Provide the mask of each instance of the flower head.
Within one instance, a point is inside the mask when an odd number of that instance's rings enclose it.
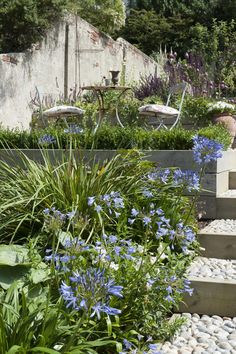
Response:
[[[208,163],[214,161],[218,160],[217,159],[222,157],[222,153],[223,145],[213,140],[211,140],[205,137],[196,135],[198,136],[193,136],[193,156],[194,160],[197,164],[201,164]]]
[[[44,135],[40,137],[39,136],[38,143],[40,145],[48,145],[52,144],[56,142],[56,140],[53,136],[46,134]]]

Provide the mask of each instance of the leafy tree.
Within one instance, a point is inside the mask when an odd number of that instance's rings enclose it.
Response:
[[[230,20],[236,19],[236,1],[234,0],[230,0],[224,1],[226,0],[217,0],[216,3],[217,3],[215,7],[213,17],[219,20],[232,21]]]
[[[191,38],[191,43],[190,47],[191,51],[200,54],[207,65],[208,71],[214,79],[219,83],[223,81],[230,89],[235,91],[236,83],[235,52],[236,54],[236,22],[233,20],[230,22],[214,20],[211,28],[209,29],[205,26],[198,24],[191,28],[190,32]]]
[[[60,17],[64,8],[65,0],[1,0],[0,15],[0,52],[7,52],[22,51],[30,47],[31,44],[39,40],[52,23]]]
[[[112,34],[117,30],[119,30],[125,23],[125,6],[122,0],[69,0],[69,8],[76,12],[80,16],[92,24],[97,27],[102,31]]]
[[[115,30],[121,29],[125,22],[125,7],[122,0],[1,0],[0,15],[0,52],[16,52],[23,51],[42,38],[42,37],[52,24],[62,16],[65,10],[69,11],[73,11],[102,30],[111,34]]]
[[[212,23],[212,19],[215,18],[218,20],[230,20],[236,18],[236,1],[234,0],[192,0],[129,0],[128,4],[129,8],[133,8],[139,10],[145,9],[148,10],[154,10],[157,14],[162,15],[166,17],[170,17],[178,15],[185,18],[189,18],[197,22],[208,25]]]
[[[153,11],[140,10],[140,11],[132,9],[126,21],[126,26],[120,33],[120,35],[143,51],[147,54],[151,54],[151,53],[159,50],[161,46],[166,46],[169,51],[173,48],[181,53],[185,53],[188,48],[189,40],[188,32],[190,26],[194,23],[190,20],[183,19],[180,17],[176,17],[166,18],[157,14]]]

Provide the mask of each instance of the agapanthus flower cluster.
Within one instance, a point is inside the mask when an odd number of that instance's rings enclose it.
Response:
[[[170,170],[171,169],[161,169],[157,168],[147,175],[147,178],[148,182],[156,182],[158,181],[164,184],[168,183],[174,187],[180,187],[189,191],[189,192],[194,191],[198,191],[200,188],[200,178],[198,173],[192,170],[182,170],[178,168]]]
[[[114,280],[107,276],[105,269],[100,269],[91,267],[85,270],[80,269],[73,271],[68,281],[63,281],[60,287],[60,291],[63,298],[66,303],[66,308],[70,307],[75,310],[83,310],[91,317],[97,316],[99,321],[101,317],[101,313],[104,313],[108,315],[120,315],[121,310],[110,306],[111,297],[123,298],[122,294],[123,286],[116,285]]]
[[[215,141],[202,136],[197,135],[193,137],[193,155],[194,161],[198,164],[204,164],[215,161],[219,158],[223,157],[222,156],[223,145]]]
[[[183,253],[188,253],[191,246],[195,240],[195,233],[193,229],[189,226],[184,225],[181,219],[177,225],[171,225],[170,219],[166,217],[164,212],[161,208],[155,207],[154,203],[150,203],[149,207],[144,210],[138,210],[134,208],[131,209],[130,216],[128,219],[128,223],[133,227],[140,225],[145,229],[149,231],[149,235],[152,235],[154,240],[155,239],[160,241],[164,240],[170,243],[174,249],[174,245],[177,244],[181,247]]]
[[[150,337],[145,345],[146,349],[144,350],[139,348],[133,343],[124,338],[123,343],[124,349],[121,353],[120,351],[119,354],[161,354],[161,351],[158,349],[159,345],[154,343],[148,343],[148,342],[153,339]],[[143,336],[142,335],[138,335],[138,341],[142,340],[143,338]]]
[[[81,240],[77,238],[72,239],[68,237],[68,238],[64,240],[64,249],[57,252],[55,252],[50,248],[45,251],[46,252],[46,256],[44,257],[45,261],[54,263],[55,267],[58,271],[69,272],[71,272],[73,265],[72,263],[80,253],[87,251],[93,250],[93,246],[91,245],[87,245],[84,240]]]
[[[184,253],[188,253],[189,247],[196,239],[196,234],[194,230],[189,226],[185,225],[184,224],[181,220],[176,226],[177,230],[176,232],[176,236],[180,241],[180,245],[183,252]]]
[[[143,248],[130,240],[121,239],[114,235],[109,235],[103,234],[102,238],[102,242],[98,241],[96,243],[96,249],[98,253],[97,260],[101,260],[104,261],[109,262],[109,266],[114,269],[118,269],[120,264],[125,260],[134,262],[136,264],[140,258],[140,254],[143,250]]]
[[[188,190],[189,192],[194,191],[199,191],[200,187],[200,178],[198,173],[192,170],[187,170],[175,169],[173,173],[173,182],[174,186],[179,187],[177,186],[182,186]]]
[[[125,207],[124,200],[121,196],[119,192],[111,191],[111,193],[102,195],[98,197],[93,196],[89,197],[88,198],[88,204],[89,206],[93,206],[95,211],[98,212],[107,211],[108,209],[109,214],[113,214],[118,218],[121,214],[122,211]]]
[[[170,169],[167,169],[157,168],[151,172],[147,175],[147,179],[152,182],[154,182],[158,180],[165,184],[168,182],[169,182],[169,180],[171,173]]]
[[[50,208],[47,208],[43,210],[45,222],[47,225],[48,229],[54,229],[62,227],[63,225],[66,221],[70,221],[74,218],[76,214],[75,211],[67,212],[68,213],[63,213],[59,210],[54,207]]]
[[[84,130],[82,128],[75,124],[70,124],[68,128],[64,129],[64,132],[68,134],[81,134]]]
[[[48,134],[46,134],[44,135],[40,137],[39,136],[38,143],[40,145],[46,145],[44,146],[50,145],[56,142],[56,141],[55,137],[52,136]]]
[[[171,275],[171,276],[168,274],[162,278],[158,277],[160,276],[152,277],[148,278],[147,282],[147,286],[149,290],[157,289],[156,290],[156,292],[160,292],[160,291],[164,294],[164,298],[167,302],[171,303],[175,303],[174,295],[179,294],[188,293],[191,297],[193,293],[193,288],[190,287],[191,282],[187,279],[180,279],[175,275]],[[164,267],[162,270],[162,275],[164,275],[165,271]]]

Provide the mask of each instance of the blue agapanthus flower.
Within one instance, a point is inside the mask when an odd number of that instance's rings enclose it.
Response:
[[[85,310],[90,312],[90,317],[94,317],[96,315],[99,320],[101,316],[101,313],[105,313],[109,315],[117,315],[121,313],[121,310],[109,306],[111,296],[115,296],[119,298],[123,298],[122,291],[124,286],[116,285],[114,280],[107,277],[104,269],[94,268],[88,268],[90,269],[79,271],[74,271],[69,278],[69,284],[63,281],[60,287],[60,292],[63,298],[66,303],[66,308],[71,307],[75,310]]]
[[[38,143],[40,145],[49,145],[55,143],[56,141],[55,137],[52,136],[48,134],[46,134],[44,135],[40,137],[39,136]]]
[[[190,192],[196,190],[194,191],[198,191],[200,188],[200,178],[198,173],[192,170],[187,170],[175,169],[173,175],[173,182],[175,186],[183,186]]]
[[[77,125],[75,124],[70,124],[68,128],[64,129],[64,132],[68,134],[79,134],[83,132],[83,129]]]
[[[202,136],[197,135],[193,137],[193,155],[194,161],[198,164],[203,164],[215,161],[219,158],[223,157],[222,156],[223,145],[215,141]]]

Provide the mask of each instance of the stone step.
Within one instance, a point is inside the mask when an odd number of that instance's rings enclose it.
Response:
[[[199,232],[197,237],[202,249],[200,254],[205,257],[211,258],[228,259],[236,259],[236,220],[224,219],[218,219],[220,220],[215,220],[211,222],[205,227],[201,230]]]
[[[236,189],[231,189],[221,194],[216,197],[216,218],[219,219],[236,219]]]
[[[179,312],[197,313],[200,314],[225,316],[234,317],[236,316],[236,303],[235,299],[236,287],[236,260],[226,260],[211,258],[197,257],[188,269],[187,274],[188,279],[191,281],[191,286],[194,290],[193,295],[186,294],[180,307]]]
[[[229,189],[236,189],[236,169],[233,169],[229,171]]]

